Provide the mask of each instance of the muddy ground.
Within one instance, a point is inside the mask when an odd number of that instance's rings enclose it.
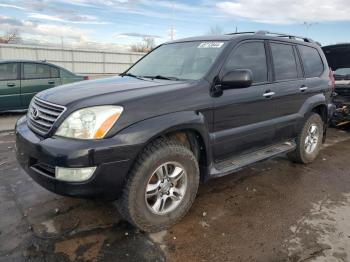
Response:
[[[121,220],[112,202],[75,199],[55,195],[35,184],[17,165],[14,155],[14,134],[7,132],[0,133],[0,261],[204,261],[344,261],[350,261],[350,131],[330,129],[329,138],[316,162],[306,166],[291,163],[283,157],[258,164],[236,174],[213,180],[201,186],[195,203],[187,216],[177,225],[167,231],[149,235],[140,232]]]

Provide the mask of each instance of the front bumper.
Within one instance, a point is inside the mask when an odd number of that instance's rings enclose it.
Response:
[[[117,198],[121,193],[124,183],[133,161],[140,149],[142,145],[119,145],[117,139],[113,138],[98,140],[80,140],[57,137],[43,138],[35,134],[28,128],[25,117],[21,117],[16,124],[16,150],[17,160],[25,171],[39,184],[50,191],[63,195],[82,197],[98,197]],[[55,179],[54,170],[55,166],[73,168],[90,167],[95,166],[97,167],[93,175],[89,180],[81,182],[68,182]]]

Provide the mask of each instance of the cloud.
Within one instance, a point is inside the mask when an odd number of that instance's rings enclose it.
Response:
[[[69,27],[71,26],[66,26],[51,24],[39,24],[32,27],[30,22],[26,22],[26,26],[30,27],[32,32],[43,36],[49,35],[50,36],[61,37],[73,39],[78,39],[84,41],[85,41],[89,38],[85,35],[90,31],[84,29]]]
[[[173,1],[166,1],[160,0],[162,1],[148,0],[140,0],[140,4],[141,4],[154,7],[160,7],[165,8],[176,11],[191,12],[195,12],[200,10],[203,11],[205,10],[197,5],[190,5]]]
[[[11,8],[21,10],[25,10],[26,8],[20,6],[9,4],[0,4],[0,7],[7,8]]]
[[[0,15],[0,31],[18,30],[21,34],[30,35],[36,36],[41,38],[50,37],[55,37],[59,38],[63,36],[66,38],[84,41],[88,39],[87,34],[90,33],[90,30],[63,25],[51,24],[44,24],[33,21],[18,20],[20,19]]]
[[[343,21],[350,21],[350,6],[348,0],[337,0],[333,1],[325,0],[250,0],[237,0],[235,1],[230,1],[220,2],[216,4],[217,8],[228,17],[235,18],[241,18],[261,23],[280,24],[289,24],[307,22],[320,22]]]
[[[97,25],[108,24],[107,22],[99,21],[96,17],[92,16],[84,15],[68,14],[62,15],[49,15],[37,13],[32,13],[27,17],[42,20],[47,20],[57,22],[67,23],[84,24],[93,24]]]
[[[53,1],[65,3],[69,5],[73,5],[92,8],[107,11],[105,10],[115,13],[122,13],[134,15],[139,15],[147,17],[166,19],[180,20],[185,21],[193,21],[193,13],[201,13],[203,14],[209,12],[211,9],[197,5],[198,6],[177,2],[179,1],[159,0],[55,0]],[[181,17],[175,12],[182,12]],[[174,10],[174,16],[172,15]]]
[[[24,25],[25,24],[21,21],[15,18],[8,17],[4,16],[0,16],[0,25],[7,26],[19,26],[19,27]]]
[[[119,38],[135,37],[144,38],[148,38],[146,37],[153,38],[161,38],[161,36],[148,34],[136,33],[133,32],[129,33],[125,33],[115,34],[114,37]]]
[[[139,0],[55,0],[58,2],[74,5],[78,6],[87,7],[93,7],[98,8],[104,6],[124,5],[128,5],[137,2],[139,2]]]

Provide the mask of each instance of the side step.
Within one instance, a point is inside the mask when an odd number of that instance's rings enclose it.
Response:
[[[222,176],[227,175],[240,170],[245,167],[258,162],[292,151],[296,148],[296,143],[293,141],[287,141],[282,143],[271,146],[246,154],[235,156],[231,158],[217,163],[211,168],[210,173],[210,177],[218,177]]]

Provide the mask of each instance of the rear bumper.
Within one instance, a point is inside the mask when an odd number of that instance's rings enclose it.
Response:
[[[44,139],[38,136],[29,129],[24,116],[17,122],[16,129],[16,153],[18,161],[24,170],[39,184],[50,191],[63,195],[82,197],[98,197],[117,198],[121,192],[127,175],[134,159],[141,147],[133,145],[131,146],[119,145],[116,139],[112,138],[92,141],[69,139],[65,138],[55,137]],[[82,182],[68,182],[55,179],[54,170],[55,166],[73,168],[97,166],[93,175],[89,180]]]

